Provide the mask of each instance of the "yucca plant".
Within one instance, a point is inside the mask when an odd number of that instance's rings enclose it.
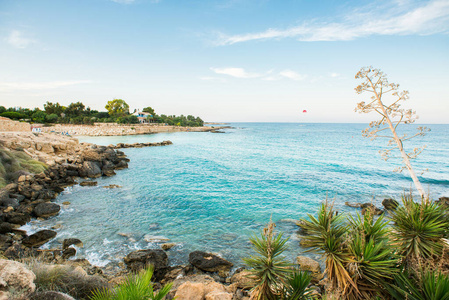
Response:
[[[415,274],[415,276],[411,276],[407,271],[403,271],[395,276],[394,284],[387,286],[391,298],[397,300],[407,299],[410,300],[449,300],[449,276],[433,271],[420,272],[420,274]]]
[[[427,201],[423,201],[420,203],[415,203],[410,195],[402,198],[403,205],[399,207],[392,213],[393,229],[393,241],[398,248],[399,252],[404,258],[404,263],[407,264],[414,262],[420,263],[423,259],[441,255],[444,246],[444,242],[443,238],[447,236],[449,228],[449,221],[443,208],[438,203]]]
[[[325,272],[329,281],[333,287],[343,291],[347,289],[349,285],[356,287],[348,272],[345,267],[350,259],[348,251],[344,248],[345,236],[348,230],[347,224],[345,224],[343,214],[338,215],[334,210],[333,205],[326,202],[321,205],[316,218],[309,214],[310,221],[304,220],[303,227],[308,232],[308,236],[304,237],[305,241],[311,247],[306,251],[312,251],[320,254],[324,254],[325,262]]]
[[[293,274],[287,281],[282,293],[281,297],[278,298],[281,300],[307,300],[312,299],[311,292],[313,291],[309,287],[311,280],[311,276],[308,272],[304,272],[300,271]]]
[[[283,239],[282,232],[277,235],[274,233],[275,224],[270,220],[269,224],[263,230],[260,237],[256,236],[251,237],[250,240],[253,249],[257,252],[258,256],[251,256],[242,260],[249,266],[253,276],[257,283],[254,289],[252,290],[251,299],[266,300],[278,299],[282,295],[282,291],[288,280],[289,276],[292,272],[291,265],[281,254],[286,248],[286,243],[289,239]]]
[[[105,289],[95,291],[90,299],[93,300],[161,300],[169,293],[172,286],[172,283],[165,285],[162,289],[155,293],[151,279],[153,275],[153,265],[142,271],[139,274],[129,275],[125,282],[113,289]]]

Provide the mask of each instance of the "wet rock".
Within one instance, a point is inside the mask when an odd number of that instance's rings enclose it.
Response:
[[[67,247],[69,248],[64,249],[62,253],[62,257],[63,259],[67,259],[76,255],[76,249],[71,247]]]
[[[384,209],[391,210],[395,210],[399,205],[399,204],[396,200],[389,198],[388,199],[384,199],[382,202],[382,205],[386,208]]]
[[[105,188],[111,188],[109,189],[118,188],[122,188],[122,186],[114,184],[111,184],[107,186],[102,186]]]
[[[156,279],[162,279],[165,274],[165,270],[168,266],[168,257],[166,253],[162,250],[156,250],[149,249],[145,250],[140,250],[134,251],[128,254],[124,259],[124,261],[128,268],[133,271],[138,271],[146,267],[150,264],[154,266],[154,274]]]
[[[115,165],[115,169],[118,170],[128,168],[128,163],[123,159],[121,160]]]
[[[6,221],[13,224],[24,225],[30,221],[31,219],[30,215],[28,214],[14,212],[10,212],[6,217]]]
[[[62,244],[62,248],[65,249],[73,245],[77,246],[78,247],[83,247],[83,245],[82,241],[76,238],[67,238],[69,239],[64,239]]]
[[[33,212],[37,217],[46,218],[53,216],[58,214],[60,210],[60,206],[58,204],[49,202],[44,202],[46,203],[41,203],[39,204],[35,207]]]
[[[189,254],[189,262],[194,266],[201,270],[209,272],[219,272],[220,277],[227,277],[231,268],[234,265],[228,261],[213,254],[208,253],[200,251],[195,251]]]
[[[345,202],[345,205],[350,207],[357,208],[361,208],[362,204],[361,203]]]
[[[55,237],[58,234],[54,231],[50,230],[42,230],[24,238],[22,242],[25,246],[29,247],[33,247],[40,246],[44,244]]]
[[[161,245],[161,248],[165,251],[166,251],[172,248],[177,244],[174,243],[165,243]]]
[[[98,182],[97,184],[97,181],[83,181],[82,183],[81,181],[79,185],[82,186],[97,186]]]
[[[374,206],[367,206],[369,207],[362,208],[361,214],[364,215],[369,211],[374,215],[380,215],[384,213],[384,211]]]
[[[101,168],[100,167],[97,162],[91,161],[84,161],[82,167],[80,167],[79,172],[78,170],[80,176],[83,177],[96,178],[101,176],[102,174]]]

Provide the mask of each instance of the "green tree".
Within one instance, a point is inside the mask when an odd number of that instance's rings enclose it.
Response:
[[[31,117],[34,122],[40,123],[44,123],[47,115],[44,111],[38,110],[36,110],[32,115]]]
[[[57,122],[58,118],[58,115],[54,113],[52,114],[46,115],[45,120],[50,123],[54,123]]]
[[[45,105],[44,103],[44,108],[45,112],[49,115],[51,114],[55,114],[58,116],[59,116],[64,112],[65,108],[58,103],[59,102],[54,103],[47,101]]]
[[[113,116],[123,116],[129,113],[129,106],[124,100],[120,99],[109,100],[105,107],[110,115]]]
[[[406,135],[398,136],[397,127],[401,124],[409,124],[414,123],[417,118],[416,112],[411,109],[402,109],[400,104],[409,98],[408,91],[398,92],[399,84],[389,83],[385,75],[381,70],[370,67],[364,67],[356,75],[356,79],[361,79],[365,81],[355,88],[358,95],[364,92],[368,92],[372,94],[368,102],[363,101],[357,104],[355,111],[361,113],[377,112],[381,116],[380,120],[371,122],[368,128],[362,132],[363,136],[373,140],[379,137],[385,137],[390,139],[388,143],[388,149],[381,151],[382,156],[386,161],[389,158],[391,151],[397,148],[400,152],[404,166],[396,170],[402,171],[403,167],[407,169],[422,199],[426,198],[425,192],[409,161],[419,155],[425,147],[419,148],[414,148],[412,152],[407,153],[403,146],[404,142],[418,136],[423,136],[429,129],[422,127],[417,127],[417,133],[411,136]],[[392,134],[391,136],[385,133],[386,130],[390,130]],[[388,96],[392,96],[388,99],[384,99]]]
[[[155,115],[155,112],[153,108],[150,107],[146,107],[141,111],[149,113],[153,116]]]
[[[75,102],[77,103],[72,103],[66,108],[64,112],[66,116],[70,118],[74,118],[79,117],[85,114],[85,106],[84,104],[80,102]]]

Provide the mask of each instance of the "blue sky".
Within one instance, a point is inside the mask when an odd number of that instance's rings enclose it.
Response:
[[[168,0],[0,0],[0,106],[42,107],[47,100],[65,105],[78,100],[94,109],[103,110],[107,101],[116,98],[124,99],[132,109],[151,106],[160,114],[193,114],[209,121],[364,122],[378,118],[373,115],[360,115],[354,112],[356,103],[366,99],[367,95],[358,95],[353,91],[359,82],[353,78],[360,67],[372,65],[388,74],[390,82],[398,83],[411,94],[410,100],[403,106],[416,109],[422,123],[449,123],[449,0],[418,1],[400,0],[381,1],[241,0],[180,1]]]

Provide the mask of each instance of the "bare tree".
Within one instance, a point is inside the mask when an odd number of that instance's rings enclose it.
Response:
[[[356,74],[355,78],[365,80],[355,89],[358,94],[365,92],[373,93],[369,101],[365,101],[358,103],[355,111],[361,113],[369,113],[374,111],[381,115],[381,119],[377,121],[372,121],[366,129],[362,131],[362,135],[373,140],[379,137],[389,138],[388,145],[390,148],[379,151],[384,160],[388,160],[392,150],[397,148],[400,152],[404,166],[395,170],[400,172],[406,167],[422,199],[427,199],[423,188],[411,165],[410,160],[416,158],[423,150],[426,146],[414,149],[408,153],[404,150],[403,143],[417,136],[423,136],[430,130],[426,127],[418,127],[416,134],[409,136],[406,134],[399,136],[397,130],[398,124],[410,124],[415,122],[418,117],[413,109],[401,109],[401,102],[405,101],[409,98],[408,91],[398,91],[399,84],[389,83],[385,75],[381,70],[370,67],[364,67]],[[391,132],[391,135],[388,134],[388,128]],[[385,99],[387,95],[389,99]]]

